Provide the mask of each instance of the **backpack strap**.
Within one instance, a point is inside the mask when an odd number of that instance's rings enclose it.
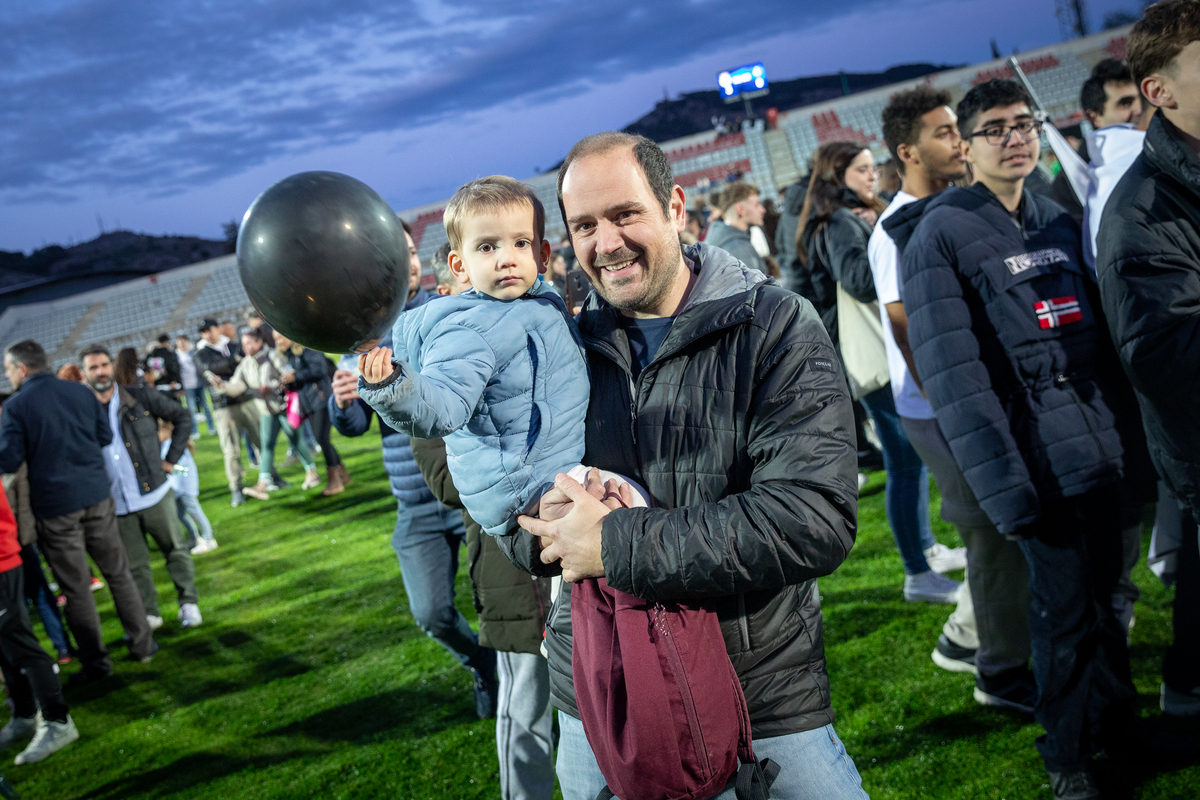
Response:
[[[780,765],[768,759],[764,759],[760,762],[743,763],[738,770],[735,787],[736,796],[737,800],[769,800],[771,788],[780,771]],[[599,796],[596,800],[602,800]]]
[[[606,784],[596,796],[595,800],[612,800],[616,797]]]

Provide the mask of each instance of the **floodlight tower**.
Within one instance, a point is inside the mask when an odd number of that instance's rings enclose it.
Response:
[[[1086,0],[1055,0],[1055,13],[1060,26],[1060,31],[1064,41],[1070,39],[1088,35]]]

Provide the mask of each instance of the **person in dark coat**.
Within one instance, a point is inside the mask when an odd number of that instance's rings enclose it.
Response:
[[[186,408],[144,384],[136,384],[136,374],[119,374],[104,346],[95,345],[82,352],[80,359],[86,382],[103,408],[116,443],[105,448],[105,461],[117,514],[118,527],[152,630],[163,624],[146,541],[149,536],[163,555],[167,569],[176,588],[182,628],[202,624],[193,563],[185,532],[178,518],[173,490],[168,479],[186,448],[192,428],[192,416]],[[174,425],[171,447],[163,458],[158,435],[158,419]]]
[[[884,224],[903,251],[901,266],[909,338],[918,373],[954,457],[979,502],[1000,533],[1018,538],[1030,568],[1030,635],[1038,693],[1034,714],[1047,733],[1037,741],[1056,797],[1099,797],[1090,775],[1089,758],[1105,746],[1120,752],[1118,737],[1130,729],[1134,696],[1125,636],[1110,602],[1121,568],[1122,478],[1136,420],[1129,390],[1106,337],[1095,288],[1083,265],[1079,228],[1059,205],[1023,187],[1039,156],[1039,123],[1033,118],[1028,93],[1014,81],[992,80],[973,88],[958,105],[959,123],[976,184],[950,189],[903,208]],[[903,231],[917,221],[909,239]]]
[[[837,569],[853,545],[856,528],[856,470],[851,409],[844,376],[826,332],[807,302],[719,250],[701,244],[681,250],[677,236],[685,222],[684,197],[660,148],[645,138],[610,132],[586,138],[572,149],[559,173],[559,203],[579,261],[595,288],[579,319],[592,385],[584,462],[628,476],[649,490],[653,508],[610,509],[564,475],[542,502],[543,519],[519,518],[523,530],[497,541],[515,562],[535,574],[562,573],[565,583],[551,610],[546,635],[553,704],[560,709],[560,784],[565,799],[593,798],[605,783],[579,722],[572,679],[570,581],[603,576],[612,587],[645,599],[711,598],[748,705],[756,755],[786,765],[771,790],[773,798],[865,798],[857,772],[834,731],[815,580]],[[627,263],[618,276],[611,276],[604,266]]]
[[[181,366],[177,355],[170,345],[171,341],[170,336],[165,333],[157,337],[156,347],[149,352],[145,360],[145,367],[154,371],[156,377],[153,382],[156,389],[178,400],[183,389]]]
[[[1097,266],[1102,298],[1114,343],[1137,393],[1152,459],[1163,481],[1185,509],[1180,551],[1177,562],[1173,644],[1164,659],[1161,705],[1165,712],[1181,716],[1200,715],[1200,555],[1197,551],[1197,523],[1200,519],[1200,124],[1200,97],[1185,80],[1195,80],[1198,65],[1194,51],[1200,38],[1200,7],[1196,3],[1168,0],[1151,7],[1130,33],[1127,52],[1132,73],[1146,99],[1159,110],[1147,129],[1143,150],[1117,185],[1106,205],[1099,230]]]
[[[91,391],[82,384],[60,380],[51,375],[44,348],[29,339],[11,345],[4,352],[5,373],[18,392],[5,403],[0,419],[0,472],[15,472],[23,462],[27,463],[32,511],[37,521],[40,548],[67,600],[66,618],[77,643],[83,670],[71,678],[74,684],[108,677],[114,668],[103,638],[91,585],[90,556],[108,584],[119,618],[129,637],[130,655],[147,664],[158,648],[146,619],[145,608],[132,577],[126,552],[121,542],[102,449],[112,441],[111,427]]]
[[[350,483],[350,477],[339,455],[330,438],[331,426],[328,404],[332,396],[331,373],[332,364],[324,354],[298,344],[279,332],[275,332],[274,337],[278,349],[292,369],[282,375],[280,381],[284,389],[299,392],[301,409],[311,426],[315,438],[322,452],[327,468],[326,486],[320,493],[326,496],[341,493]]]
[[[412,439],[412,451],[424,478],[437,500],[461,511],[466,533],[467,554],[475,609],[479,617],[479,645],[495,650],[498,692],[496,735],[497,755],[501,762],[501,796],[549,800],[553,793],[554,778],[552,735],[553,717],[549,700],[549,676],[546,659],[540,651],[551,594],[549,579],[531,577],[511,563],[492,536],[486,535],[463,506],[450,474],[444,439]]]

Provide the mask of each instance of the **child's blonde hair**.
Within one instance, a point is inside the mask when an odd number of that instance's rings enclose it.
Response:
[[[534,229],[539,242],[544,240],[545,217],[543,205],[531,188],[518,180],[502,175],[494,175],[472,181],[459,188],[446,207],[443,217],[443,222],[452,250],[459,251],[462,244],[462,229],[465,218],[469,215],[483,213],[526,203],[531,204],[534,217]]]

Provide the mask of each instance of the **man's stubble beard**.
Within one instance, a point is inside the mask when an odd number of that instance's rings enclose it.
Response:
[[[602,278],[596,288],[601,297],[616,309],[624,312],[649,313],[658,308],[662,301],[674,285],[682,254],[678,238],[672,233],[673,249],[667,241],[660,242],[662,258],[656,258],[652,264],[650,252],[646,250],[636,254],[631,250],[617,258],[610,256],[605,259],[607,265],[628,260],[631,255],[635,257],[644,257],[646,273],[642,291],[639,296],[628,298],[614,298],[609,289],[618,289],[631,282],[634,278],[623,279],[618,283],[605,284]],[[602,277],[605,269],[597,266],[597,271]]]

